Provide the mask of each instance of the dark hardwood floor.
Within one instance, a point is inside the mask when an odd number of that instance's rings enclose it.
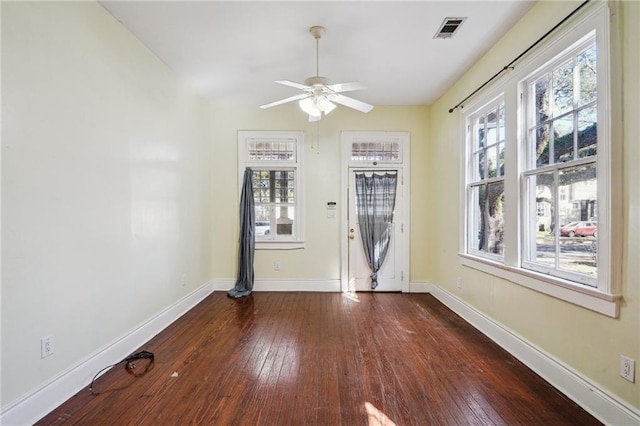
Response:
[[[98,395],[92,395],[87,387],[37,423],[41,425],[73,424],[84,425],[181,425],[185,424],[220,425],[365,425],[389,419],[399,425],[591,425],[599,422],[431,296],[426,294],[255,293],[246,299],[234,300],[217,291],[141,348],[156,353],[153,368],[139,377],[127,373],[122,364],[100,377],[93,386]],[[134,371],[144,372],[145,361],[141,360]]]

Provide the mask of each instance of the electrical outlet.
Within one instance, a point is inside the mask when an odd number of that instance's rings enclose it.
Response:
[[[620,367],[619,376],[635,384],[635,360],[632,359],[625,356],[621,355],[620,360]]]
[[[457,289],[462,289],[462,280],[461,278],[457,278],[456,285]]]
[[[41,340],[41,358],[44,358],[49,356],[53,354],[54,352],[54,341],[53,334],[49,336],[43,337]]]
[[[281,270],[281,266],[280,261],[274,261],[274,271],[279,271]]]

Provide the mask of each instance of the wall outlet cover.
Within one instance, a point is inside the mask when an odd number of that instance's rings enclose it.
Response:
[[[621,355],[620,360],[620,367],[619,376],[633,383],[635,382],[635,360],[625,356]]]

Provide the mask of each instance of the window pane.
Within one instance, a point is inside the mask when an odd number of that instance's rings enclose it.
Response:
[[[255,202],[261,203],[268,203],[270,200],[270,184],[269,171],[254,171],[253,175],[252,184],[254,199]]]
[[[528,244],[531,249],[527,260],[536,262],[551,268],[555,268],[556,254],[556,249],[554,229],[555,203],[555,185],[553,172],[548,172],[528,177],[527,185],[529,196],[527,210],[529,214],[527,223],[529,240]]]
[[[257,204],[255,206],[255,218],[256,222],[269,222],[270,218],[270,208],[271,207],[263,205]],[[264,236],[264,231],[263,234]]]
[[[484,115],[480,117],[479,116],[478,122],[476,127],[478,132],[477,145],[475,149],[478,149],[486,146],[486,136],[485,123],[485,119]]]
[[[595,44],[577,56],[577,61],[580,81],[579,86],[579,105],[583,105],[596,100],[597,93],[596,64],[596,47]]]
[[[547,75],[539,79],[534,83],[533,90],[533,97],[535,101],[535,107],[534,111],[535,115],[535,126],[540,125],[548,119],[550,115],[550,109],[549,102],[550,98],[549,89],[549,76]]]
[[[596,170],[595,163],[581,166],[564,169],[559,171],[559,188],[561,192],[570,195],[560,202],[559,206],[560,218],[560,268],[572,272],[593,276],[597,276],[597,187]]]
[[[486,135],[486,142],[487,146],[497,143],[497,113],[495,110],[490,112],[487,116]]]
[[[486,151],[482,150],[475,156],[476,160],[476,167],[474,167],[475,176],[474,180],[483,179],[485,178],[485,152]]]
[[[353,142],[352,147],[351,160],[358,161],[391,161],[396,162],[401,161],[400,150],[400,143],[389,141],[379,141],[377,142]]]
[[[471,189],[471,193],[473,210],[470,216],[471,221],[470,226],[471,233],[470,238],[470,245],[473,249],[501,255],[503,254],[504,220],[504,186],[503,182],[496,182],[486,185],[476,186]]]
[[[498,158],[497,151],[497,146],[493,146],[487,150],[487,166],[488,178],[492,178],[497,176]]]
[[[503,255],[504,223],[504,182],[496,182],[488,184],[487,199],[487,212],[486,216],[487,228],[487,251],[491,253]]]
[[[286,140],[264,140],[262,141],[247,141],[248,160],[273,161],[295,161],[295,144]]]
[[[485,209],[486,201],[486,194],[485,185],[472,187],[471,199],[472,198],[471,204],[472,210],[470,216],[471,221],[470,228],[470,239],[469,243],[472,248],[476,250],[483,250],[486,246],[486,242],[484,228],[485,226],[483,217],[483,213]]]
[[[536,167],[544,166],[549,164],[549,124],[545,125],[532,131],[531,139],[535,142]]]
[[[294,226],[294,210],[295,210],[293,206],[277,206],[276,209],[276,235],[280,235],[293,236]]]
[[[556,117],[572,110],[573,108],[573,59],[558,68],[553,73],[553,84],[554,106],[554,116]]]
[[[505,160],[504,153],[505,143],[503,142],[498,145],[498,175],[500,176],[504,176],[505,172]]]
[[[553,121],[554,133],[554,162],[559,163],[574,160],[574,142],[573,115],[568,115]]]
[[[597,154],[597,111],[595,107],[589,107],[591,108],[586,108],[578,112],[578,157],[583,158],[593,156]]]

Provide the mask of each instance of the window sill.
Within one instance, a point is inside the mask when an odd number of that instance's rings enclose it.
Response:
[[[582,286],[562,279],[512,266],[473,256],[463,253],[459,253],[460,262],[464,266],[478,270],[526,287],[539,292],[614,318],[619,316],[619,304],[621,296],[602,292],[592,288]]]
[[[255,248],[257,250],[287,250],[304,249],[305,245],[304,241],[256,241]]]

